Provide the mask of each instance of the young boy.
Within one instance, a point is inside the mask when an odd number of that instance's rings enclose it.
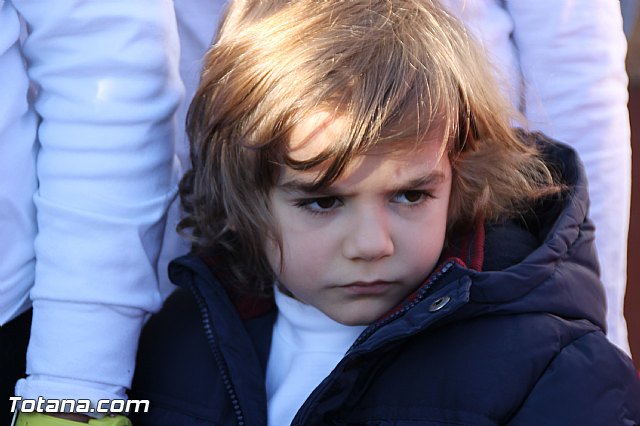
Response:
[[[181,288],[149,323],[142,337],[132,398],[150,399],[152,411],[135,416],[135,425],[287,425],[579,425],[640,425],[640,383],[629,359],[604,338],[604,301],[593,242],[584,172],[574,153],[568,147],[511,128],[516,119],[497,89],[485,60],[459,24],[429,0],[353,0],[349,1],[238,2],[231,5],[216,42],[208,53],[200,87],[191,106],[189,122],[193,168],[183,180],[182,197],[187,215],[181,226],[192,231],[193,253],[172,263],[170,274]]]

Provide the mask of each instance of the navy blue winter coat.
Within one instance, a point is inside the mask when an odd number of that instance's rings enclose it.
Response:
[[[559,144],[545,144],[546,155],[572,187],[564,199],[550,200],[535,207],[535,214],[520,221],[480,226],[468,237],[454,243],[456,256],[448,256],[420,289],[392,314],[367,328],[333,371],[311,394],[294,418],[293,425],[448,425],[508,425],[512,426],[591,425],[640,425],[640,382],[629,358],[608,342],[604,334],[605,303],[593,244],[594,228],[587,218],[588,198],[584,172],[573,150]],[[216,277],[219,270],[198,257],[188,256],[175,261],[171,267],[172,280],[181,287],[167,302],[162,311],[150,320],[143,333],[131,398],[150,399],[150,412],[133,416],[134,425],[266,425],[265,369],[275,311],[271,302],[252,302],[231,297]]]

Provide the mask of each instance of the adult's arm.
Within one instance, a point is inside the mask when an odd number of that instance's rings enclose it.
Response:
[[[626,279],[627,239],[629,219],[631,169],[630,130],[627,103],[628,97],[627,86],[628,80],[625,68],[626,40],[624,36],[619,2],[608,0],[552,0],[518,1],[508,0],[503,2],[514,22],[513,37],[523,77],[524,111],[532,127],[570,144],[578,151],[585,165],[588,178],[591,203],[590,214],[596,225],[596,244],[601,265],[601,278],[605,286],[608,305],[607,319],[609,339],[629,354],[627,329],[623,314]]]
[[[162,237],[165,210],[175,192],[171,185],[174,131],[172,118],[182,92],[177,70],[178,54],[173,4],[170,0],[56,1],[13,0],[13,4],[27,24],[28,35],[22,46],[30,80],[36,88],[35,109],[40,118],[36,170],[39,187],[34,196],[37,219],[35,282],[31,294],[34,309],[32,331],[27,358],[28,378],[17,383],[17,394],[24,397],[104,399],[123,398],[132,376],[138,337],[146,314],[159,308],[161,299],[157,286],[156,263]]]

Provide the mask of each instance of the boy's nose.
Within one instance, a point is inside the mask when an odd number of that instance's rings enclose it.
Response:
[[[348,259],[371,261],[380,259],[392,255],[394,251],[394,246],[390,230],[388,214],[382,209],[377,211],[370,210],[354,216],[346,235],[343,246],[343,253]]]

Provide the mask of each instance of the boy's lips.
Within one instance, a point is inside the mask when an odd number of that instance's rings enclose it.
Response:
[[[392,282],[379,280],[379,281],[364,282],[364,281],[355,282],[341,286],[347,293],[354,295],[379,295],[385,293],[393,284]]]

